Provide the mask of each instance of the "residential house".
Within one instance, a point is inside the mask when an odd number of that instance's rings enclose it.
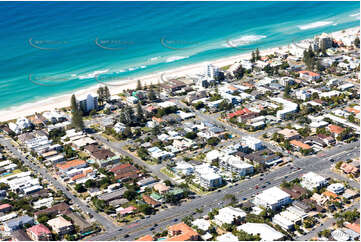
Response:
[[[292,129],[285,128],[285,129],[278,131],[277,132],[278,134],[283,135],[283,136],[285,140],[289,140],[300,139],[301,137],[297,131]]]
[[[3,222],[5,232],[12,232],[12,231],[20,229],[27,225],[31,225],[34,224],[34,220],[33,218],[26,215],[23,216],[14,218]]]
[[[26,231],[30,238],[35,241],[48,241],[52,240],[52,234],[51,232],[45,225],[41,224],[37,224],[27,229]]]
[[[74,229],[74,228],[71,222],[67,220],[63,217],[61,216],[56,217],[56,218],[48,220],[47,224],[51,227],[54,232],[60,235],[63,235],[71,233]]]
[[[109,170],[109,171],[114,173],[115,177],[115,179],[119,180],[123,180],[136,179],[140,177],[141,176],[140,171],[130,164],[128,163],[124,163],[126,164],[121,164],[117,165]]]
[[[183,222],[181,223],[169,226],[168,229],[168,236],[166,240],[167,241],[195,241],[199,240],[199,234],[193,229],[184,223]]]

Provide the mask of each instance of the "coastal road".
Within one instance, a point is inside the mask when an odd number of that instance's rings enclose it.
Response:
[[[262,178],[264,180],[260,180],[260,175],[244,181],[239,184],[227,187],[219,191],[192,200],[179,206],[173,207],[158,213],[146,219],[140,221],[136,223],[132,223],[124,227],[119,231],[109,232],[90,238],[90,240],[131,240],[146,234],[153,233],[149,230],[155,224],[159,224],[154,231],[159,231],[160,226],[163,229],[172,224],[177,223],[185,216],[193,214],[196,208],[204,208],[204,214],[209,212],[210,209],[222,206],[223,199],[225,194],[234,194],[241,202],[245,199],[250,199],[254,195],[270,187],[279,185],[285,180],[289,181],[294,179],[309,171],[318,172],[322,170],[329,169],[330,166],[329,157],[342,157],[347,154],[356,152],[359,146],[359,142],[353,142],[355,143],[348,144],[330,149],[323,152],[325,154],[321,157],[311,157],[295,160],[292,164],[295,168],[291,170],[289,166],[285,166],[266,172]],[[124,237],[127,233],[130,237],[124,238]],[[257,186],[261,187],[258,189],[254,188]],[[341,151],[346,151],[345,153],[341,153]],[[272,183],[269,185],[266,183],[268,182]],[[262,188],[265,184],[266,188]]]
[[[2,136],[0,136],[0,144],[5,147],[19,159],[24,162],[24,164],[31,168],[34,172],[38,173],[42,177],[49,181],[56,189],[60,190],[75,204],[83,211],[87,213],[92,215],[95,220],[100,224],[108,231],[112,231],[116,229],[116,225],[103,216],[97,213],[89,207],[83,202],[69,191],[58,181],[51,176],[47,170],[36,165],[30,161],[19,152],[17,148],[12,145],[10,140],[8,140]]]

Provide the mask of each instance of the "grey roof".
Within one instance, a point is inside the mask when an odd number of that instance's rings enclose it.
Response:
[[[122,189],[119,189],[110,193],[103,194],[98,197],[100,200],[109,201],[119,198],[121,198],[124,193],[127,190],[124,188],[120,188]]]
[[[10,228],[16,228],[25,224],[33,223],[34,221],[35,220],[31,217],[26,215],[24,216],[19,217],[12,219],[11,219],[3,223],[5,224]]]

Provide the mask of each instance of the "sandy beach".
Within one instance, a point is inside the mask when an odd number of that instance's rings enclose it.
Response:
[[[161,75],[163,75],[165,79],[173,78],[200,73],[207,62],[219,67],[230,65],[242,59],[250,59],[250,52],[246,53],[234,56],[190,65],[151,74],[129,80],[122,80],[110,82],[108,86],[111,93],[113,95],[120,93],[126,89],[131,89],[136,87],[137,80],[141,80],[142,85],[157,84],[160,80]],[[96,94],[97,88],[103,84],[99,83],[91,87],[69,93],[22,105],[0,110],[0,120],[1,122],[31,115],[36,112],[40,113],[42,112],[70,106],[70,98],[73,93],[78,97],[92,93]],[[261,56],[268,55],[276,51],[281,52],[288,52],[288,45],[284,45],[284,46],[265,49],[260,48]],[[332,36],[336,37],[336,36],[355,33],[360,27],[357,27],[331,33]]]

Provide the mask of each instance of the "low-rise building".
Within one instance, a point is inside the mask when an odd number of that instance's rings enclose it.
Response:
[[[327,179],[313,172],[308,172],[302,176],[302,180],[300,184],[307,189],[312,191],[315,188],[320,188],[326,186],[328,183]]]
[[[221,226],[224,224],[238,224],[245,218],[247,214],[242,210],[238,208],[235,208],[230,206],[228,207],[227,207],[220,209],[218,215],[217,214],[214,218],[214,221],[217,225]]]
[[[47,222],[54,232],[60,235],[63,235],[71,233],[74,229],[74,228],[71,222],[65,219],[64,217],[60,216],[53,219],[51,219]]]
[[[182,222],[183,223],[176,224],[168,227],[168,236],[166,240],[167,241],[195,241],[199,240],[199,234],[193,229],[186,224]]]
[[[281,189],[277,187],[273,187],[266,190],[265,190],[254,198],[254,204],[260,206],[274,210],[281,208],[282,206],[290,204],[292,200],[289,194],[281,190]]]
[[[246,223],[237,227],[238,232],[239,231],[243,231],[249,234],[255,235],[259,235],[261,237],[261,241],[279,241],[281,240],[286,236],[280,232],[279,232],[270,226],[266,224],[262,223]]]
[[[341,183],[332,183],[334,184],[330,184],[327,188],[327,190],[336,194],[340,194],[344,192],[345,188],[345,186]]]
[[[42,224],[38,224],[36,225],[31,227],[26,230],[27,233],[32,240],[37,241],[48,241],[52,240],[52,235],[51,231],[44,225]]]

